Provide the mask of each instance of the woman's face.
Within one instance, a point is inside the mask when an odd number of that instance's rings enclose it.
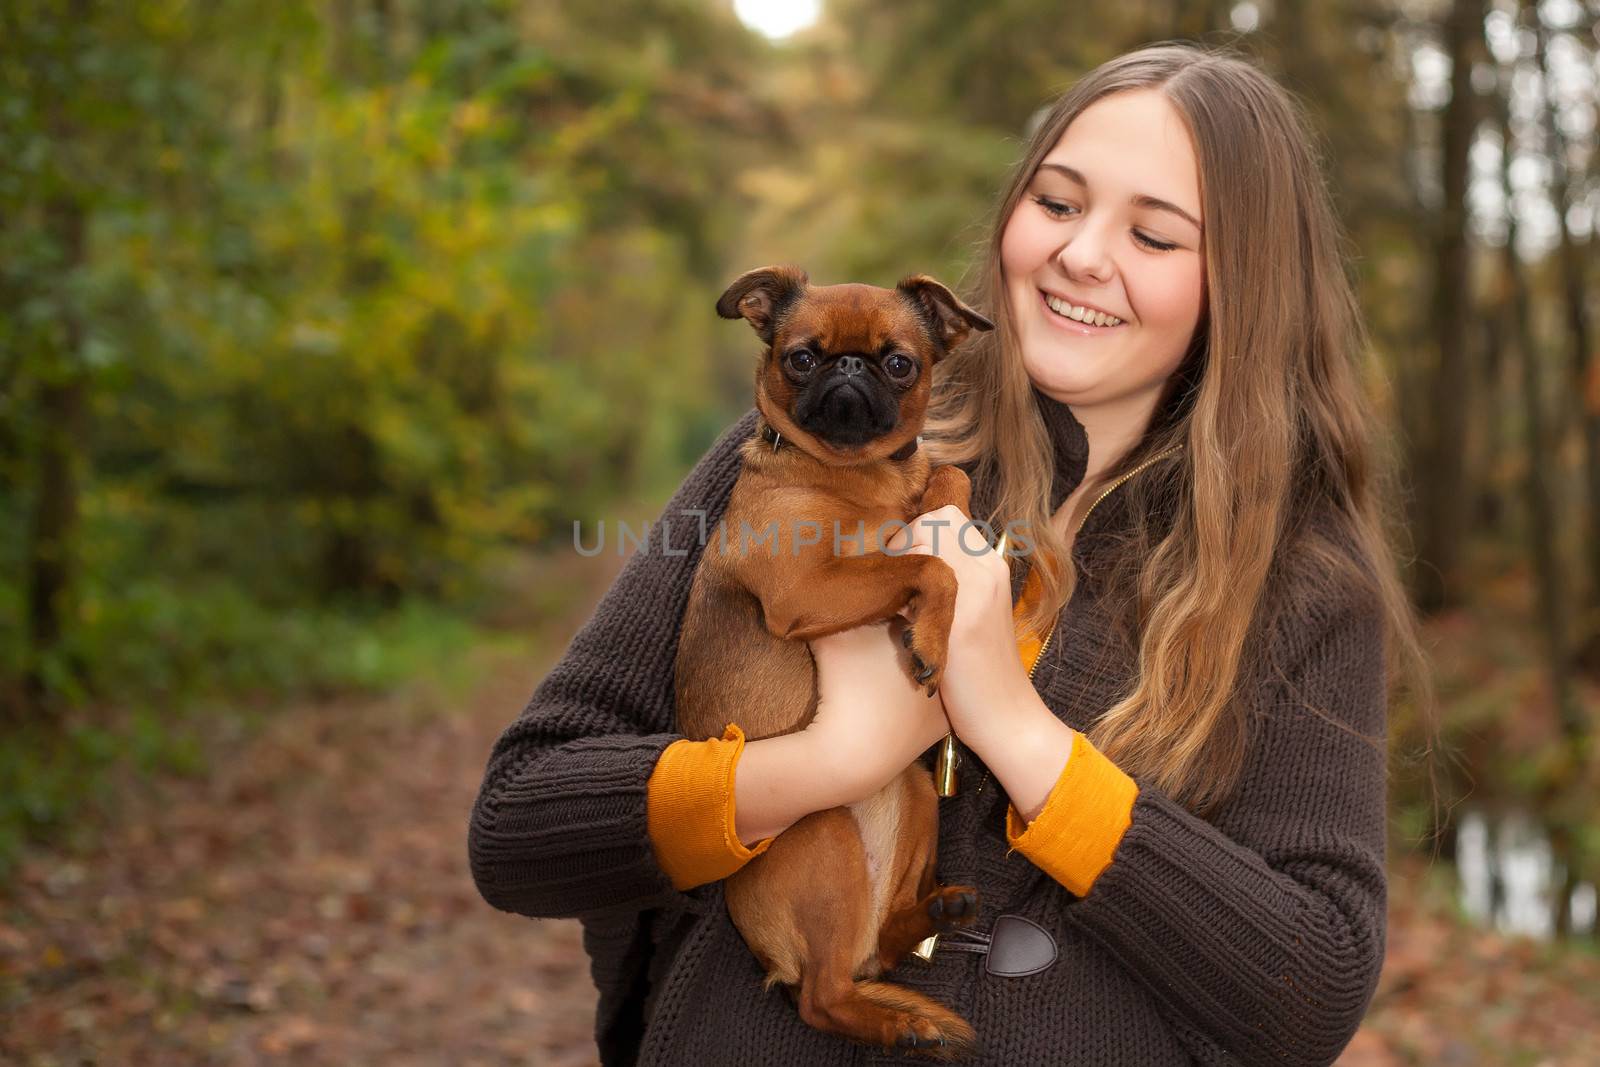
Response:
[[[1038,389],[1082,414],[1094,408],[1142,419],[1136,430],[1142,432],[1164,384],[1181,362],[1199,321],[1203,299],[1200,193],[1195,155],[1183,120],[1161,91],[1137,89],[1102,98],[1077,115],[1036,170],[1002,234],[1001,266],[1026,370]],[[1074,308],[1092,309],[1121,320],[1107,324]]]

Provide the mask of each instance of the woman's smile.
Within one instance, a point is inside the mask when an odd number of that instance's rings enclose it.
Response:
[[[1129,325],[1124,321],[1097,311],[1091,311],[1083,305],[1073,304],[1040,289],[1039,293],[1042,312],[1056,327],[1083,336],[1103,336]]]

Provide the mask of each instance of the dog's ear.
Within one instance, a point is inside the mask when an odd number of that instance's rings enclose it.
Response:
[[[948,288],[928,275],[916,274],[907,277],[898,283],[897,289],[912,301],[946,351],[954,348],[965,340],[971,329],[986,331],[994,329],[993,323],[957,298]]]
[[[787,305],[804,291],[809,281],[806,271],[794,266],[770,266],[746,272],[733,282],[717,301],[716,308],[719,315],[727,319],[746,318],[766,344],[772,344],[776,321]]]

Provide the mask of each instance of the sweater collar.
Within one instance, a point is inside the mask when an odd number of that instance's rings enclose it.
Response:
[[[1083,481],[1086,474],[1089,448],[1086,430],[1072,412],[1069,406],[1046,395],[1035,386],[1029,386],[1035,406],[1046,429],[1053,452],[1053,468],[1049,509],[1053,514]]]
[[[1053,461],[1049,511],[1053,514],[1082,482],[1086,474],[1089,446],[1086,430],[1067,405],[1051,398],[1030,385],[1033,405],[1046,430]],[[996,471],[975,461],[963,465],[973,477],[971,507],[972,515],[987,516],[992,513],[998,488]],[[1027,568],[1014,568],[1012,579],[1014,601],[1019,595]]]

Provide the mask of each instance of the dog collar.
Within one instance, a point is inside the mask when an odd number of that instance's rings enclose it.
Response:
[[[887,457],[889,460],[900,461],[907,459],[917,451],[921,441],[921,436],[919,435]],[[763,421],[761,425],[761,438],[771,444],[774,452],[784,443],[782,437],[771,425]]]

